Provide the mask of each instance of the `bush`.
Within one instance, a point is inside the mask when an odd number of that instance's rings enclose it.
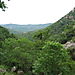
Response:
[[[67,49],[66,51],[60,43],[55,43],[57,42],[53,43],[55,42],[47,42],[43,48],[43,49],[39,54],[37,59],[33,65],[33,70],[34,68],[33,73],[35,73],[37,75],[42,75],[40,74],[49,75],[57,75],[61,73],[64,75],[68,74],[70,69],[69,66],[69,64],[68,64],[70,60],[69,61],[70,57],[68,54]]]

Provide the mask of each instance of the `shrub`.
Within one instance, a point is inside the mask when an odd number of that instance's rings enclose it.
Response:
[[[34,68],[33,73],[35,73],[37,75],[42,75],[40,74],[47,75],[57,75],[61,73],[64,75],[68,74],[70,69],[69,66],[68,62],[69,63],[70,56],[68,54],[67,49],[66,51],[60,43],[55,43],[57,42],[53,43],[55,42],[47,42],[43,48],[43,49],[39,54],[37,59],[34,63],[33,66],[33,70]]]

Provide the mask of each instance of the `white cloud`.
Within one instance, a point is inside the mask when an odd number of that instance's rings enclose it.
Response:
[[[8,10],[7,8],[6,12],[2,12],[0,9],[0,24],[10,23],[23,24],[38,24],[43,23],[41,24],[45,23],[49,23],[57,21],[59,19],[69,12],[71,10],[72,10],[75,5],[75,0],[11,0],[10,2],[6,2],[8,6]]]

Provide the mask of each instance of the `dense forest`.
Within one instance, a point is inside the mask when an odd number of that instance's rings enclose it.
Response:
[[[58,21],[50,26],[47,27],[47,28],[32,32],[29,32],[23,35],[26,35],[20,38],[19,37],[20,34],[16,35],[15,34],[11,34],[6,28],[0,26],[0,75],[74,75],[75,73],[75,10],[74,8],[71,12],[63,17]],[[27,36],[29,37],[24,37]]]

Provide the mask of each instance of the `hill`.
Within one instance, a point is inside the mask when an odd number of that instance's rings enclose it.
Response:
[[[40,29],[45,28],[51,24],[49,23],[47,24],[40,24],[36,25],[38,24],[33,25],[31,24],[25,25],[13,24],[4,24],[0,26],[2,26],[8,29],[10,32],[15,33],[25,33],[31,31],[39,30]]]
[[[0,26],[0,49],[2,47],[2,43],[5,39],[10,38],[15,38],[15,36],[14,35],[9,33],[8,29],[4,28],[5,27]]]
[[[7,38],[8,38],[12,37],[8,30],[9,29],[3,28],[5,27],[0,26],[0,41],[2,41],[6,39]]]
[[[59,42],[63,44],[67,42],[68,41],[74,41],[75,37],[75,8],[66,15],[59,20],[55,23],[50,26],[47,27],[47,28],[39,30],[39,31],[34,34],[34,36],[36,39],[45,40],[55,41]]]

